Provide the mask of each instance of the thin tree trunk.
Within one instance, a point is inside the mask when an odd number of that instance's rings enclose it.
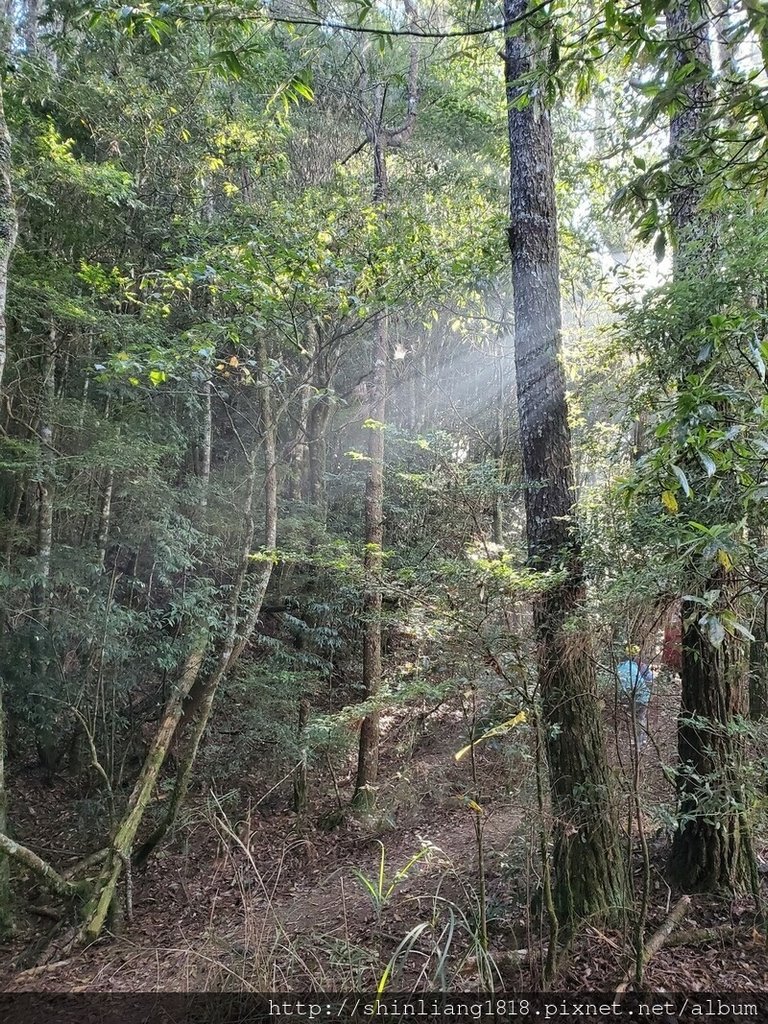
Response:
[[[202,414],[202,432],[200,462],[200,504],[201,518],[204,519],[207,509],[211,470],[212,448],[212,390],[210,378],[205,380],[203,387]]]
[[[574,504],[571,447],[562,362],[558,243],[551,124],[548,111],[536,100],[520,106],[521,81],[541,55],[535,54],[527,28],[507,35],[506,70],[511,162],[510,243],[514,293],[516,378],[526,496],[526,517],[530,565],[538,570],[562,572],[561,580],[550,585],[534,604],[534,618],[543,719],[546,732],[554,826],[555,905],[558,917],[566,932],[586,916],[602,917],[625,904],[625,879],[596,690],[595,676],[588,635],[567,628],[582,607],[584,588],[579,542],[573,533]],[[507,23],[525,14],[529,0],[504,0]]]
[[[497,386],[496,403],[495,444],[496,478],[492,518],[492,539],[494,544],[502,546],[504,542],[503,500],[505,477],[505,400],[504,347],[500,344],[496,360],[496,382]]]
[[[366,699],[375,698],[380,692],[382,677],[382,582],[384,523],[384,439],[383,426],[386,413],[386,395],[389,359],[389,315],[386,307],[377,321],[373,347],[370,383],[370,417],[374,422],[370,431],[368,449],[369,467],[364,506],[365,555],[364,560],[366,587],[364,595],[363,684]],[[385,210],[388,198],[387,147],[401,147],[411,137],[415,124],[418,95],[418,47],[412,39],[407,84],[407,112],[403,122],[398,128],[384,127],[385,90],[380,85],[375,91],[374,110],[369,127],[369,137],[373,150],[373,201]],[[378,710],[374,709],[365,716],[361,725],[356,782],[353,804],[369,811],[375,805],[378,776],[380,725]],[[416,24],[416,12],[412,0],[404,0],[405,12],[410,24]]]
[[[0,939],[4,939],[14,931],[14,919],[10,886],[10,864],[7,854],[0,854]],[[6,724],[3,703],[3,681],[0,677],[0,833],[4,835],[8,834],[8,797],[6,785]]]
[[[237,637],[241,595],[250,561],[254,532],[252,514],[249,507],[250,527],[242,550],[238,582],[230,599],[226,638],[215,668],[199,689],[193,716],[193,726],[180,760],[171,801],[162,821],[138,851],[135,859],[138,864],[144,864],[174,823],[187,794],[200,744],[208,724],[221,682],[237,663],[256,627],[272,572],[272,555],[277,545],[278,491],[276,426],[267,372],[268,363],[266,346],[262,339],[258,346],[261,381],[259,386],[263,453],[265,471],[264,560],[259,562],[245,620]]]
[[[305,813],[308,803],[308,755],[306,741],[306,731],[310,715],[310,702],[306,698],[299,701],[299,709],[297,729],[297,738],[299,750],[299,761],[294,774],[294,810],[297,815],[301,815]]]
[[[193,650],[187,658],[178,686],[167,702],[163,717],[151,744],[140,775],[131,794],[125,816],[117,828],[111,842],[105,869],[95,888],[93,896],[87,908],[85,921],[80,935],[86,939],[94,939],[99,936],[103,928],[114,897],[117,883],[122,870],[130,855],[133,843],[182,714],[184,701],[199,673],[204,654],[205,644],[193,644]]]
[[[48,889],[64,899],[70,899],[77,898],[81,893],[82,887],[68,880],[59,874],[51,865],[44,861],[31,850],[14,841],[4,834],[0,834],[0,851],[7,857],[16,860],[39,877]]]
[[[364,563],[366,586],[363,601],[364,626],[363,645],[363,686],[366,699],[375,698],[379,693],[382,677],[382,557],[384,534],[384,442],[383,423],[386,412],[386,389],[388,358],[388,319],[385,311],[377,324],[374,341],[371,383],[370,417],[375,423],[370,430],[368,447],[369,465],[364,508],[365,548]],[[356,784],[354,801],[357,806],[371,809],[375,803],[378,773],[379,737],[379,712],[371,709],[361,723]]]
[[[9,264],[17,233],[17,218],[11,182],[11,141],[5,114],[3,81],[0,77],[0,394],[2,394],[3,375],[7,359],[7,332],[6,311]],[[8,799],[5,767],[6,757],[6,721],[3,706],[3,680],[0,676],[0,832],[6,834],[8,823]],[[0,932],[8,934],[13,927],[10,886],[10,866],[6,855],[0,855]],[[8,12],[4,10],[0,20],[0,51],[5,61],[7,57],[9,27]],[[12,533],[10,529],[8,544],[9,557],[13,545]],[[19,507],[22,494],[19,490]]]
[[[305,499],[314,506],[324,522],[327,512],[326,489],[327,461],[327,445],[326,434],[331,412],[331,408],[327,391],[330,386],[329,355],[323,348],[324,342],[320,333],[312,324],[309,333],[313,341],[312,385],[314,393],[308,403],[306,414],[306,468],[307,472],[305,492]]]
[[[3,84],[0,78],[0,389],[2,385],[7,356],[7,335],[6,312],[9,262],[17,238],[17,217],[11,181],[11,140],[5,114]],[[7,44],[6,38],[8,30],[6,20],[4,17],[0,26],[3,44]],[[2,51],[4,58],[6,53],[6,45],[2,45]]]
[[[109,469],[106,474],[102,491],[97,538],[98,565],[104,570],[109,535],[113,489],[114,485],[114,469]]]
[[[761,720],[768,717],[768,598],[761,594],[758,598],[757,610],[752,628],[753,639],[750,644],[749,667],[749,715],[752,720]]]
[[[37,550],[35,582],[32,589],[31,656],[32,676],[41,686],[49,670],[50,582],[53,541],[53,509],[54,463],[52,417],[55,392],[55,359],[56,331],[52,324],[42,358],[41,369],[42,376],[38,433],[40,448],[39,477],[37,483]],[[61,755],[62,738],[54,721],[45,723],[38,729],[36,740],[41,765],[50,773],[56,769]]]

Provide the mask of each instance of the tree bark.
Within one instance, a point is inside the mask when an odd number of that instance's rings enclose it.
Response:
[[[678,826],[673,839],[670,864],[672,878],[686,891],[737,891],[753,878],[753,855],[745,814],[745,792],[740,776],[740,741],[733,727],[736,717],[744,712],[745,680],[743,646],[728,635],[718,647],[711,642],[700,620],[702,609],[693,602],[682,602],[682,696],[678,732]],[[670,120],[669,156],[673,187],[669,204],[674,237],[674,281],[695,280],[712,268],[717,245],[717,222],[702,209],[705,187],[695,148],[703,134],[713,93],[708,21],[703,17],[693,20],[689,3],[680,0],[665,10],[673,73],[686,66],[694,69],[682,84],[678,110]],[[702,592],[718,589],[721,594],[713,613],[728,606],[730,582],[722,566],[705,582]]]
[[[207,509],[210,484],[212,449],[212,388],[210,379],[206,379],[203,385],[202,400],[202,433],[200,449],[200,508],[201,520],[205,520]]]
[[[678,827],[673,840],[670,870],[674,879],[686,892],[734,891],[751,882],[752,848],[745,816],[745,792],[741,774],[741,742],[732,727],[735,718],[744,711],[744,661],[734,643],[726,641],[715,648],[698,623],[700,607],[693,602],[683,602],[682,690],[681,709],[678,725]],[[722,570],[709,583],[709,590],[724,585]]]
[[[299,760],[294,773],[294,810],[297,815],[301,815],[305,813],[308,803],[308,754],[306,736],[306,730],[309,722],[311,706],[309,700],[305,698],[299,702],[299,708],[297,730],[297,739],[299,750]]]
[[[383,420],[386,414],[386,389],[389,348],[387,315],[385,311],[377,324],[373,352],[373,366],[370,381],[370,417],[376,423],[371,427],[368,446],[369,468],[366,486],[364,510],[365,543],[364,566],[366,585],[363,602],[364,625],[363,646],[363,684],[366,699],[376,697],[380,690],[382,677],[382,557],[384,534],[384,444]],[[365,717],[361,725],[354,804],[370,810],[375,804],[378,773],[379,737],[379,712],[373,709]]]
[[[678,276],[693,262],[702,263],[702,246],[712,232],[713,220],[704,215],[701,206],[704,190],[704,172],[694,157],[697,144],[702,141],[702,133],[713,95],[711,58],[707,23],[705,19],[692,20],[689,3],[679,0],[666,8],[666,28],[671,47],[672,70],[678,72],[689,65],[696,69],[681,86],[680,108],[670,120],[669,139],[669,165],[673,184],[670,195],[670,218],[674,234],[673,261],[674,275]]]
[[[53,541],[53,506],[54,472],[53,431],[52,419],[55,394],[56,348],[56,326],[51,325],[48,338],[42,353],[41,371],[40,413],[37,431],[40,449],[37,489],[37,551],[35,581],[32,589],[31,654],[32,676],[40,686],[48,675],[50,642],[50,582]],[[61,757],[62,741],[56,722],[48,720],[37,729],[36,742],[41,765],[50,773],[55,770]]]
[[[197,678],[204,655],[205,643],[193,644],[193,649],[187,659],[178,686],[169,699],[160,725],[151,744],[140,775],[134,787],[124,816],[114,833],[104,871],[97,883],[91,900],[86,910],[85,920],[81,930],[81,939],[92,940],[98,938],[105,924],[120,875],[130,856],[134,840],[153,792],[182,714],[184,701]]]
[[[7,854],[0,854],[0,939],[4,939],[14,931],[14,919],[10,883],[10,863]],[[3,681],[0,677],[0,834],[7,835],[8,829],[8,797],[6,783],[6,729],[5,714],[3,704]]]
[[[114,485],[114,470],[110,468],[106,472],[102,488],[97,537],[97,551],[98,563],[102,570],[104,569],[109,537],[113,489]]]
[[[17,236],[17,218],[11,180],[11,140],[5,114],[3,84],[0,79],[0,389],[2,385],[7,356],[7,335],[6,312],[9,262]],[[0,27],[3,45],[1,52],[6,55],[7,20],[3,18]]]
[[[504,498],[506,441],[505,432],[505,353],[504,346],[500,342],[496,358],[496,373],[495,450],[496,478],[492,512],[492,539],[495,545],[503,546],[504,540]]]
[[[17,233],[17,218],[11,182],[11,141],[5,114],[3,82],[0,77],[0,395],[7,358],[7,335],[6,312],[9,264]],[[3,708],[3,681],[0,676],[0,832],[7,833],[8,798],[5,770],[6,742],[6,723]],[[0,931],[6,934],[13,928],[10,886],[10,866],[6,855],[0,855]],[[0,17],[0,53],[7,60],[9,22],[6,11]],[[9,530],[9,554],[11,549],[12,534]]]
[[[39,877],[49,890],[65,899],[73,899],[81,895],[81,887],[60,875],[51,865],[44,861],[34,852],[11,839],[6,835],[0,833],[0,849],[7,857],[15,859]]]
[[[326,477],[327,473],[327,430],[332,410],[328,394],[333,374],[332,370],[333,354],[329,349],[329,343],[313,323],[307,329],[307,339],[311,346],[312,358],[312,385],[314,392],[309,400],[306,415],[306,480],[304,490],[305,500],[312,504],[324,523],[327,515]]]
[[[519,25],[507,34],[505,56],[511,165],[509,242],[512,260],[515,326],[515,361],[524,475],[529,562],[536,570],[561,574],[535,601],[534,619],[543,720],[545,725],[554,825],[555,905],[558,919],[566,932],[586,916],[605,917],[608,912],[625,904],[625,876],[614,810],[589,640],[586,634],[568,629],[569,623],[579,612],[585,595],[579,543],[573,532],[574,503],[571,447],[562,359],[558,242],[551,123],[548,111],[535,99],[525,102],[520,81],[540,58],[528,29]],[[508,24],[525,14],[529,0],[505,0],[505,17]]]
[[[753,639],[750,644],[749,665],[749,715],[752,720],[763,720],[768,714],[768,597],[760,594],[757,598],[757,609],[752,629]]]
[[[34,54],[37,50],[39,41],[39,0],[26,0],[23,25],[23,35],[25,50],[28,55]]]

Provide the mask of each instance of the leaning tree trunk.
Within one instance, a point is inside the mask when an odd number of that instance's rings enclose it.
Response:
[[[740,743],[734,720],[744,712],[746,675],[742,644],[728,635],[718,647],[710,641],[698,606],[693,602],[682,602],[682,696],[678,732],[678,790],[679,824],[673,840],[670,866],[673,879],[687,891],[738,890],[753,878],[752,848],[744,812],[744,790],[739,771]],[[665,11],[673,72],[691,69],[681,86],[678,109],[670,121],[669,158],[674,186],[669,203],[674,239],[673,273],[675,281],[696,280],[713,267],[712,253],[717,249],[717,220],[703,208],[704,189],[696,149],[703,139],[713,93],[709,30],[706,19],[692,20],[690,4],[680,0]],[[712,612],[728,608],[732,588],[725,569],[720,566],[711,579],[701,567],[695,576],[705,579],[702,592],[718,590],[721,597]]]
[[[242,592],[247,571],[252,559],[251,550],[254,534],[251,506],[253,495],[252,485],[249,491],[247,518],[250,522],[242,551],[237,582],[230,597],[225,640],[212,673],[202,681],[195,694],[194,709],[186,708],[185,715],[192,720],[192,726],[179,762],[174,788],[168,807],[159,825],[142,845],[134,859],[138,865],[145,863],[174,823],[187,795],[200,744],[210,719],[215,699],[222,682],[238,661],[255,629],[272,573],[274,551],[277,543],[278,493],[276,429],[270,386],[267,378],[268,362],[266,346],[262,339],[258,346],[260,385],[261,436],[265,468],[264,558],[258,564],[248,601],[248,612],[237,636]]]
[[[200,672],[207,647],[208,632],[204,630],[192,644],[177,690],[169,699],[162,721],[150,747],[140,776],[131,795],[125,815],[114,831],[106,864],[87,907],[80,935],[84,940],[93,940],[101,934],[116,896],[117,885],[123,872],[130,871],[135,840],[169,750],[185,714],[189,717],[189,697],[195,691],[193,726],[178,773],[169,811],[159,828],[142,847],[136,859],[141,861],[146,859],[170,826],[185,796],[200,741],[208,721],[219,684],[238,658],[255,626],[272,569],[272,555],[276,542],[277,508],[277,479],[275,429],[269,385],[265,378],[267,364],[266,349],[263,344],[258,348],[261,378],[259,390],[263,433],[262,439],[265,462],[265,542],[268,549],[259,567],[241,637],[237,637],[238,610],[252,556],[253,524],[252,504],[254,485],[253,464],[250,478],[246,512],[246,533],[228,606],[225,634],[212,674],[200,684]]]
[[[152,795],[182,714],[184,701],[198,676],[205,651],[205,642],[193,643],[191,654],[187,657],[182,675],[175,691],[168,700],[160,725],[152,741],[139,777],[130,796],[125,815],[113,834],[105,868],[97,882],[85,913],[85,920],[81,930],[81,937],[88,940],[98,938],[102,931],[114,899],[117,885],[123,869],[129,866],[134,841]]]
[[[519,102],[524,89],[520,84],[538,57],[527,31],[519,25],[508,31],[505,54],[511,163],[509,244],[512,258],[515,328],[515,363],[524,474],[529,561],[536,570],[560,574],[535,601],[534,618],[543,719],[546,727],[554,833],[555,902],[557,917],[567,931],[587,915],[601,917],[625,903],[625,874],[611,798],[611,784],[604,743],[590,643],[586,632],[568,628],[581,609],[584,593],[579,543],[573,532],[573,472],[562,357],[558,245],[551,122],[548,111],[536,102]],[[529,0],[504,0],[507,25],[524,17]]]

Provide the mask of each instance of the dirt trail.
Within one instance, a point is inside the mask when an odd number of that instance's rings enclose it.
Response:
[[[511,837],[520,831],[521,802],[509,793],[510,766],[498,749],[483,751],[477,762],[479,793],[474,793],[468,764],[456,765],[453,755],[466,741],[466,726],[455,713],[433,723],[406,766],[383,762],[383,821],[348,821],[332,831],[298,827],[295,815],[282,811],[267,818],[255,811],[229,833],[200,803],[177,839],[134,879],[134,920],[125,935],[102,942],[44,970],[15,974],[7,957],[3,980],[5,990],[134,991],[193,990],[224,985],[287,988],[288,973],[303,973],[315,983],[328,983],[334,970],[354,982],[354,957],[369,974],[415,924],[434,913],[434,897],[465,900],[477,878],[476,811],[467,805],[468,794],[482,797],[487,874],[493,879]],[[377,884],[382,843],[384,847],[384,889],[426,844],[432,848],[398,884],[381,916],[354,868]]]
[[[6,991],[199,991],[226,988],[283,991],[317,988],[371,990],[405,936],[417,925],[424,931],[409,958],[411,973],[404,982],[478,988],[477,959],[471,948],[478,879],[476,820],[470,798],[481,804],[491,953],[507,971],[501,982],[509,988],[529,985],[527,953],[516,961],[516,950],[530,949],[535,959],[540,938],[526,931],[526,911],[538,882],[538,864],[530,859],[536,816],[532,811],[532,767],[523,733],[478,748],[476,786],[467,759],[457,765],[453,755],[466,741],[466,726],[455,710],[433,720],[411,753],[392,749],[382,764],[381,821],[348,819],[331,831],[300,822],[287,810],[288,792],[271,814],[260,811],[258,795],[225,824],[211,799],[195,798],[176,837],[134,881],[134,920],[123,936],[106,940],[44,970],[18,974],[11,965],[21,946],[4,951],[2,983]],[[680,931],[716,927],[718,938],[692,946],[671,946],[650,965],[647,984],[666,989],[754,990],[768,986],[768,964],[762,930],[752,927],[754,912],[750,899],[728,906],[697,898]],[[561,986],[602,988],[627,969],[627,945],[621,935],[588,927],[561,978]],[[676,694],[672,683],[660,689],[650,718],[655,740],[644,752],[643,785],[647,806],[670,804],[673,792],[657,760],[674,763]],[[655,857],[649,930],[664,918],[671,896],[664,878],[666,841],[651,810],[647,824]],[[426,843],[432,850],[411,867],[380,912],[355,869],[377,887],[382,843],[384,847],[384,889]],[[30,833],[51,817],[58,794],[42,791]],[[435,947],[450,944],[450,975],[436,974]],[[619,725],[615,762],[627,762],[627,740]],[[54,835],[48,845],[52,857],[63,839]],[[325,811],[334,810],[334,795],[328,786]],[[349,794],[351,779],[340,779],[343,797]]]

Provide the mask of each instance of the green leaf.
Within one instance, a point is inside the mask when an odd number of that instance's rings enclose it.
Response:
[[[711,613],[706,613],[699,621],[710,643],[717,648],[721,646],[726,636],[726,631],[722,623],[718,617]]]
[[[670,467],[680,484],[686,497],[690,497],[692,492],[686,475],[682,468],[672,462],[671,467]]]
[[[699,451],[697,453],[707,473],[708,477],[712,477],[715,473],[717,468],[714,459],[706,453]]]

